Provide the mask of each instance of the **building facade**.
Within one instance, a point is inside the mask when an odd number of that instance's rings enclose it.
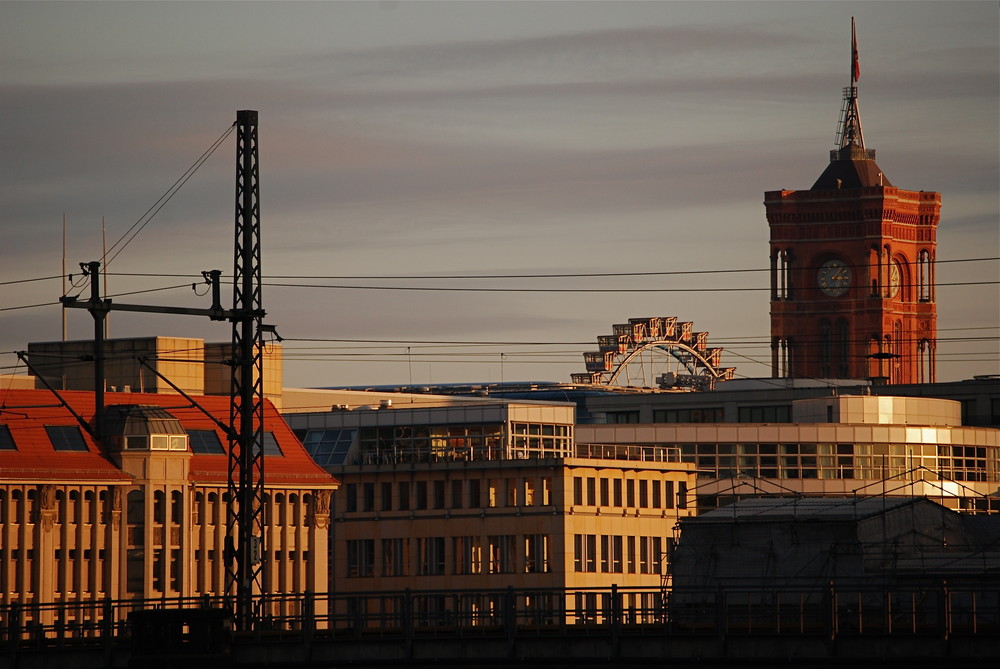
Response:
[[[784,496],[837,497],[873,495],[902,496],[925,496],[952,510],[1000,513],[1000,501],[995,494],[1000,486],[1000,429],[962,425],[960,402],[934,398],[861,395],[829,395],[810,399],[780,398],[780,402],[726,408],[713,393],[699,393],[699,406],[670,405],[668,396],[648,422],[576,425],[578,444],[622,444],[680,449],[681,459],[696,466],[699,484],[693,491],[700,512],[753,496]],[[738,409],[738,420],[725,422],[727,410]],[[638,411],[617,403],[614,411]]]
[[[232,356],[232,343],[207,343],[199,338],[153,336],[104,340],[104,386],[106,391],[175,394],[177,390],[194,395],[229,395],[232,383],[232,366],[224,362]],[[28,344],[28,359],[38,379],[35,388],[49,387],[63,390],[95,390],[94,342],[90,340],[34,342]],[[281,409],[283,368],[283,350],[280,344],[268,343],[262,354],[264,396]]]
[[[419,615],[447,617],[452,609],[473,612],[472,624],[485,623],[500,614],[504,588],[538,588],[538,601],[524,604],[551,613],[557,588],[616,586],[642,588],[644,592],[624,593],[625,606],[639,618],[659,604],[651,600],[664,588],[675,523],[694,511],[687,492],[694,482],[692,466],[679,461],[678,452],[655,448],[620,447],[580,449],[574,444],[574,406],[557,403],[492,401],[488,403],[414,408],[400,405],[285,415],[316,461],[343,482],[332,501],[331,582],[337,594],[434,590],[413,601]],[[371,595],[355,600],[365,614],[398,614],[398,601],[392,597]],[[567,602],[568,611],[596,612],[598,601]],[[476,602],[454,600],[475,589]]]
[[[97,443],[85,426],[94,412],[94,393],[66,391],[57,396],[43,390],[8,390],[0,395],[0,603],[67,603],[111,599],[152,599],[225,594],[228,457],[224,447],[228,438],[213,419],[229,420],[229,398],[197,396],[197,407],[175,395],[108,393],[104,440]],[[265,406],[265,512],[270,521],[263,542],[267,591],[327,590],[329,499],[338,482],[314,464],[270,402]],[[63,612],[72,617],[74,609],[68,606]]]

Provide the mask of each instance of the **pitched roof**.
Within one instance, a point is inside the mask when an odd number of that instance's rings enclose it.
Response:
[[[9,480],[48,481],[130,481],[131,477],[118,468],[103,445],[97,443],[81,429],[87,451],[55,451],[45,426],[79,426],[74,416],[48,390],[0,390],[0,424],[8,427],[16,449],[0,449],[0,477]],[[337,481],[314,462],[272,404],[264,401],[264,430],[273,434],[282,456],[264,456],[264,485],[326,488],[337,486]],[[154,413],[164,420],[167,414],[180,421],[185,430],[213,430],[223,445],[227,443],[226,433],[200,410],[179,395],[131,393],[105,393],[105,405],[140,405],[159,408]],[[194,452],[190,462],[190,481],[205,484],[225,484],[228,477],[228,457],[224,454],[207,454]],[[198,404],[223,424],[229,423],[230,402],[227,396],[200,396],[195,398]],[[60,395],[83,417],[92,421],[95,406],[93,392],[61,391]]]
[[[892,185],[874,160],[875,151],[860,149],[854,146],[850,146],[831,153],[831,161],[810,190],[826,190],[855,189],[876,186],[892,187]]]

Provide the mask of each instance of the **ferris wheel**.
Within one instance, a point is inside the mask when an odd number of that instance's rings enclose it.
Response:
[[[627,323],[613,325],[613,334],[597,336],[598,351],[583,353],[587,372],[572,374],[572,382],[580,383],[649,388],[690,388],[700,390],[711,390],[717,381],[733,379],[736,368],[720,366],[722,347],[709,348],[708,332],[694,332],[692,322],[679,322],[676,317],[629,318]]]

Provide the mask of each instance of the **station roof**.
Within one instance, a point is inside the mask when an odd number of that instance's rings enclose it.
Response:
[[[805,498],[754,498],[741,500],[733,504],[706,512],[685,522],[706,522],[755,521],[769,522],[782,521],[851,521],[876,516],[891,510],[918,503],[932,503],[924,498],[914,497],[887,497],[823,498],[807,497]]]

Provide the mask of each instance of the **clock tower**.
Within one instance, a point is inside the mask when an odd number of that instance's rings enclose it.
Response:
[[[941,196],[937,192],[904,190],[893,186],[875,162],[875,150],[865,147],[857,101],[858,60],[852,20],[852,54],[850,87],[846,87],[835,149],[831,151],[829,165],[809,190],[766,191],[764,201],[770,232],[770,260],[772,373],[774,377],[871,379],[873,383],[897,384],[935,382],[936,325],[935,280],[936,229],[940,214]]]

